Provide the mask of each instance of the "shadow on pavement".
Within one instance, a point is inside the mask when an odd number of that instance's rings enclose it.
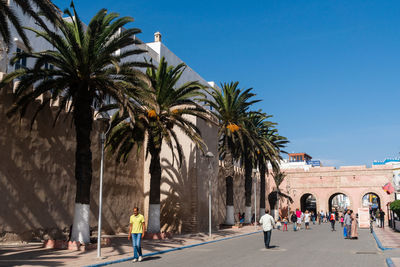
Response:
[[[73,260],[79,257],[65,254],[60,251],[50,249],[40,248],[29,248],[28,250],[6,249],[1,249],[1,254],[9,254],[7,255],[2,255],[0,259],[0,266],[14,266],[23,265],[30,264],[28,265],[47,266],[60,266],[65,264],[65,259]]]
[[[159,256],[149,256],[147,257],[143,257],[143,260],[141,261],[146,262],[144,261],[158,260],[162,258]]]

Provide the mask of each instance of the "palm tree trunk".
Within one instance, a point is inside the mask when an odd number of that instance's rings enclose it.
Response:
[[[157,149],[151,149],[150,154],[151,154],[150,173],[151,177],[150,182],[150,190],[149,205],[148,226],[147,231],[150,233],[160,233],[160,194],[161,178],[162,172],[161,167],[160,154],[161,150]]]
[[[80,90],[78,95],[75,100],[73,115],[76,134],[76,158],[75,169],[76,187],[75,208],[72,235],[71,237],[72,241],[78,241],[82,243],[89,243],[90,241],[89,216],[90,212],[90,191],[92,176],[92,162],[91,141],[90,137],[92,129],[93,119],[93,112],[91,107],[92,103],[92,99],[89,94],[88,90]]]
[[[248,156],[244,161],[245,182],[245,223],[251,223],[252,213],[251,203],[252,191],[252,162],[251,160]]]
[[[234,203],[233,198],[234,194],[233,185],[234,169],[233,158],[229,148],[226,148],[225,162],[226,178],[226,217],[225,224],[228,225],[234,225]]]
[[[277,210],[275,218],[277,220],[280,215],[280,199],[279,188],[277,188],[277,200],[276,204],[277,208],[276,210]]]
[[[265,164],[260,164],[260,202],[259,207],[260,213],[260,217],[265,214],[266,201],[265,197],[266,189],[266,178],[265,176],[266,172],[266,168]]]

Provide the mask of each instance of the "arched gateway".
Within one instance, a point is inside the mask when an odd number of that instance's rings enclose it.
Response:
[[[313,212],[316,213],[317,211],[317,205],[315,196],[309,193],[305,193],[307,194],[303,194],[300,199],[300,208],[302,212],[305,212],[307,209],[309,212]]]
[[[394,194],[388,194],[381,189],[387,183],[392,182],[394,166],[386,165],[378,165],[367,168],[366,166],[346,166],[338,168],[332,167],[321,167],[293,168],[283,169],[286,175],[285,179],[280,186],[281,190],[293,198],[294,203],[282,203],[281,209],[285,209],[286,205],[291,212],[297,209],[306,210],[306,209],[319,211],[323,210],[324,212],[330,210],[334,207],[340,211],[346,208],[351,209],[357,213],[359,208],[379,208],[386,209],[386,205],[390,202],[394,200]],[[269,186],[268,194],[274,190],[274,181],[270,175],[267,183]]]
[[[351,207],[349,206],[351,205],[349,197],[347,195],[340,192],[339,192],[330,196],[328,202],[329,211],[332,211],[332,209],[343,212],[345,210]]]
[[[379,195],[373,192],[369,192],[365,194],[364,194],[362,198],[362,206],[369,209],[370,213],[371,213],[375,214],[377,210],[382,209],[381,205],[381,201]]]

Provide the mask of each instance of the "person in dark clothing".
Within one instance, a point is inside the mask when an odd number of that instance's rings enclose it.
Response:
[[[380,213],[380,223],[381,223],[380,227],[383,228],[384,228],[385,214],[385,213],[381,208]]]
[[[292,212],[291,218],[290,219],[293,224],[293,230],[295,231],[297,230],[296,225],[297,221],[297,217],[295,213],[296,212]]]
[[[244,223],[245,218],[245,214],[243,213],[242,212],[241,216],[239,212],[240,218],[239,222],[242,223]]]

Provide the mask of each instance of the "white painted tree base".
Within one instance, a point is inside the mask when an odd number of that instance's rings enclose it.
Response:
[[[234,220],[234,206],[226,206],[226,219],[225,224],[228,225],[234,225],[235,221]]]
[[[149,207],[148,223],[147,232],[152,233],[160,233],[160,204],[150,204]]]
[[[245,209],[245,223],[247,223],[247,224],[251,223],[251,219],[252,215],[251,210],[252,212],[252,207],[250,206],[246,206]]]
[[[90,205],[88,204],[75,203],[74,217],[72,230],[71,241],[77,241],[85,244],[90,243],[90,232],[89,221],[90,209]]]
[[[274,220],[276,221],[279,217],[279,211],[276,209],[274,209],[273,211],[272,209],[271,216],[273,216]]]

